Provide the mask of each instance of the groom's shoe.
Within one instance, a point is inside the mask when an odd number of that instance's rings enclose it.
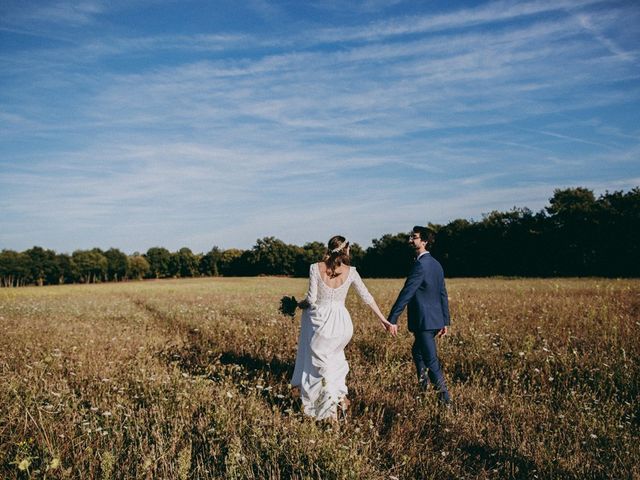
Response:
[[[442,406],[448,409],[452,407],[452,401],[448,391],[446,388],[443,390],[439,390],[438,393],[438,400],[441,406]]]
[[[451,398],[445,383],[443,381],[438,385],[437,390],[438,400],[442,406],[449,407],[451,406]]]

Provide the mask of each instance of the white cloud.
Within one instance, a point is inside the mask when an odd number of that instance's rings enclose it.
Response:
[[[32,233],[46,246],[58,249],[118,246],[131,252],[162,244],[173,249],[186,245],[200,252],[213,245],[249,247],[260,236],[275,235],[291,243],[322,240],[340,230],[364,245],[382,233],[403,231],[419,221],[445,222],[518,205],[541,209],[556,187],[581,185],[593,188],[631,188],[640,175],[636,161],[640,148],[640,130],[629,122],[606,113],[640,103],[640,88],[633,47],[609,33],[625,9],[594,19],[589,2],[539,2],[496,2],[436,15],[393,18],[384,22],[329,29],[320,26],[281,37],[236,31],[206,34],[126,35],[111,38],[99,37],[71,46],[2,53],[4,88],[0,95],[1,142],[6,148],[0,162],[0,189],[8,193],[0,205],[0,217],[10,233],[0,235],[0,244],[28,248]],[[89,21],[101,13],[97,8],[78,11]]]
[[[579,2],[572,0],[559,0],[555,1],[533,1],[529,2],[503,1],[490,2],[477,7],[433,15],[417,15],[376,22],[364,27],[360,26],[348,28],[331,28],[318,30],[313,38],[320,42],[370,41],[382,38],[433,32],[465,28],[490,23],[497,23],[522,17],[576,9],[600,2],[600,0],[590,0]]]
[[[4,6],[2,23],[11,25],[58,24],[72,26],[84,26],[93,22],[98,14],[99,15],[105,11],[105,6],[103,2],[92,0],[56,0],[47,2],[37,3],[33,4],[29,2],[13,2],[9,1]]]

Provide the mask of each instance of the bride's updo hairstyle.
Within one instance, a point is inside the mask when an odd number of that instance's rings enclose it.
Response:
[[[336,235],[329,240],[327,245],[328,247],[327,251],[324,256],[323,260],[327,267],[327,275],[331,278],[337,277],[336,269],[342,265],[350,265],[350,257],[347,251],[349,243],[344,236]]]

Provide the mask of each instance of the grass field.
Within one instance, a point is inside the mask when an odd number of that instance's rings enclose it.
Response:
[[[13,289],[0,289],[0,478],[178,478],[334,478],[375,479],[455,478],[640,478],[640,280],[562,280],[456,279],[448,281],[453,329],[438,347],[456,408],[442,411],[431,393],[421,393],[416,387],[405,317],[398,339],[389,338],[358,298],[351,293],[347,303],[355,325],[354,338],[346,350],[351,369],[347,379],[352,405],[349,421],[336,430],[303,417],[287,386],[295,358],[299,319],[282,318],[277,312],[278,301],[285,293],[303,297],[307,280],[279,278],[220,278]],[[400,280],[365,280],[384,313],[388,311],[402,284]]]

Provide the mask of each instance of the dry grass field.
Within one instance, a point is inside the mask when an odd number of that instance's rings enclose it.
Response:
[[[0,478],[98,478],[107,479],[270,478],[365,479],[474,478],[640,478],[640,280],[565,279],[456,279],[448,281],[453,326],[450,336],[440,341],[440,354],[456,407],[442,411],[433,395],[417,390],[410,353],[411,338],[403,316],[399,338],[390,339],[353,292],[347,301],[356,329],[347,353],[351,369],[348,379],[352,404],[349,420],[338,429],[304,418],[287,385],[295,358],[299,316],[289,320],[276,312],[282,294],[304,295],[307,280],[279,278],[217,278],[12,289],[0,289]],[[384,312],[388,311],[402,284],[402,280],[365,280]]]

